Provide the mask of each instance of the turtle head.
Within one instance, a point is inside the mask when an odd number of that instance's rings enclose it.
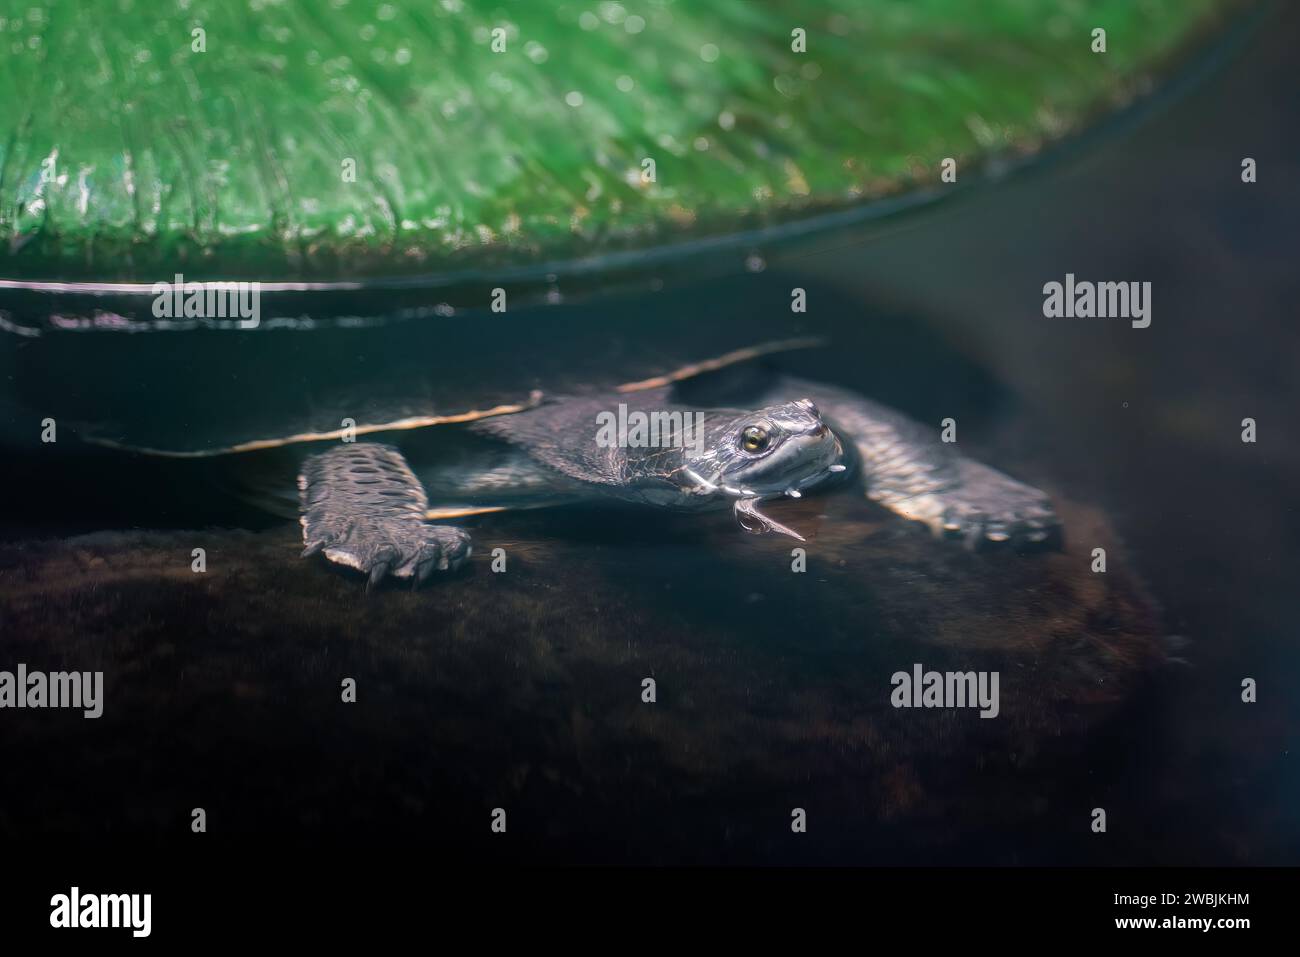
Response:
[[[691,463],[693,472],[706,478],[708,483],[730,497],[751,500],[787,495],[797,497],[805,490],[844,470],[842,445],[810,399],[759,409],[733,419],[714,436],[714,440],[697,462]]]

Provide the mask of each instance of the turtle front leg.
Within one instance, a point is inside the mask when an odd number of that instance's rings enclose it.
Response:
[[[840,436],[856,448],[868,497],[899,515],[926,524],[937,536],[957,538],[973,549],[984,542],[1036,545],[1060,538],[1060,522],[1046,493],[964,456],[942,443],[934,432],[898,412],[843,389],[786,377],[765,397],[765,401],[790,401],[809,397]]]
[[[1047,542],[1060,534],[1060,521],[1045,493],[971,459],[960,457],[955,463],[956,479],[944,488],[924,490],[908,496],[905,490],[868,488],[868,496],[904,517],[925,523],[936,536],[958,538],[973,550],[984,541],[995,543],[1035,544]]]
[[[389,446],[373,443],[344,444],[307,459],[298,478],[305,557],[322,551],[328,560],[356,569],[368,576],[368,589],[390,574],[397,578],[411,578],[416,586],[437,571],[455,570],[468,560],[472,550],[469,533],[457,527],[428,525],[423,521],[428,505],[425,490],[399,451]]]

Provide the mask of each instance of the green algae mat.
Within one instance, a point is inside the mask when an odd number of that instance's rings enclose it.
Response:
[[[977,178],[984,159],[1028,156],[1142,92],[1238,5],[1217,0],[787,0],[629,0],[625,2],[326,0],[3,0],[0,4],[0,279],[158,279],[180,268],[195,278],[259,279],[471,276],[696,245],[750,231],[810,223],[950,186],[940,177],[945,158],[954,159],[957,179]]]

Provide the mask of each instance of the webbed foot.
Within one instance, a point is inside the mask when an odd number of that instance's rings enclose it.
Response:
[[[927,523],[937,536],[960,539],[968,548],[975,549],[985,542],[996,544],[1008,543],[1014,546],[1041,544],[1059,534],[1060,522],[1046,494],[978,462],[962,458],[957,463],[959,481],[951,487],[917,496],[913,499],[892,503],[890,507],[900,514]]]
[[[305,557],[321,552],[331,561],[359,570],[368,576],[368,588],[378,584],[384,577],[411,578],[416,586],[437,571],[455,570],[467,561],[472,551],[469,533],[457,527],[424,524],[423,518],[428,505],[424,489],[399,452],[392,447],[371,443],[341,446],[306,460],[299,482]]]
[[[329,561],[359,570],[368,576],[368,588],[373,587],[389,575],[398,578],[412,578],[414,586],[423,583],[436,571],[454,571],[463,565],[472,553],[471,537],[467,532],[457,527],[379,521],[355,523],[345,528],[330,531],[318,525],[309,532],[304,525],[304,558],[321,551]]]

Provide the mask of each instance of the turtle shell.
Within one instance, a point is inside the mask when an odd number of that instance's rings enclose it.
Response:
[[[751,244],[833,223],[863,221],[954,191],[941,177],[943,160],[954,159],[964,186],[982,166],[1020,160],[1131,99],[1238,5],[1224,0],[1090,0],[997,0],[965,5],[942,0],[806,0],[770,5],[744,0],[484,4],[465,1],[333,0],[327,4],[253,2],[25,0],[0,17],[0,102],[14,121],[0,144],[0,280],[152,283],[182,273],[191,280],[349,283],[417,277],[453,306],[483,302],[481,286],[514,279],[565,279],[569,292],[671,256],[698,265],[716,242]],[[1094,52],[1094,30],[1108,33],[1106,52]]]
[[[46,418],[96,444],[185,457],[255,450],[283,444],[457,423],[528,408],[540,398],[649,387],[712,369],[821,344],[823,324],[773,307],[752,311],[755,299],[789,302],[789,289],[774,276],[746,277],[695,289],[493,314],[487,311],[434,321],[408,320],[303,328],[270,326],[247,331],[199,330],[178,334],[86,332],[13,337],[14,348],[0,353],[0,368],[17,403],[0,416],[11,444],[33,448]]]

